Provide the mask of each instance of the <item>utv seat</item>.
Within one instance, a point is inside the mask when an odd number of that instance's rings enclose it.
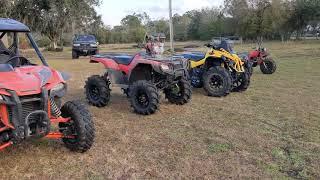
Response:
[[[187,59],[195,61],[199,61],[205,58],[205,54],[199,53],[186,53],[181,55],[183,56],[183,57]]]

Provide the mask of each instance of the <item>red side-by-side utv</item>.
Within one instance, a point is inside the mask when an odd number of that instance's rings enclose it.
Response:
[[[70,101],[62,105],[61,98],[65,95],[67,88],[66,81],[69,77],[65,74],[50,68],[32,37],[29,29],[26,25],[11,19],[0,18],[0,151],[11,145],[18,144],[28,139],[43,138],[61,139],[70,150],[78,152],[84,152],[91,148],[93,144],[95,135],[95,128],[89,112],[84,105],[77,101]],[[37,65],[32,60],[20,55],[21,51],[19,44],[20,39],[26,40],[33,48],[41,61],[41,64]]]

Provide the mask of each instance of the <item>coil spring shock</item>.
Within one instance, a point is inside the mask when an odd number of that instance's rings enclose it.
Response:
[[[56,117],[57,117],[61,116],[61,112],[59,108],[55,102],[54,98],[50,98],[50,100],[51,114]]]

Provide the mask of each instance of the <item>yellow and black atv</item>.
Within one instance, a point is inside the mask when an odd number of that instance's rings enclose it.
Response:
[[[209,96],[220,97],[228,95],[231,91],[235,91],[239,92],[247,90],[250,84],[250,76],[249,69],[251,69],[251,63],[246,59],[241,59],[238,55],[234,54],[229,42],[222,40],[220,45],[216,46],[211,44],[205,44],[209,49],[206,54],[195,52],[181,54],[184,58],[189,59],[190,65],[190,71],[189,73],[191,81],[192,86],[196,88],[201,88],[203,87]]]

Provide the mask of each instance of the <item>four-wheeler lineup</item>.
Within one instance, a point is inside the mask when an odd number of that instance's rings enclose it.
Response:
[[[110,100],[111,85],[114,84],[122,88],[124,92],[128,97],[133,108],[136,113],[146,115],[152,114],[156,112],[159,106],[159,102],[160,96],[159,91],[163,91],[169,102],[174,104],[181,105],[188,103],[191,98],[192,91],[190,82],[188,81],[187,62],[185,59],[181,58],[167,57],[169,58],[157,58],[141,53],[132,56],[124,54],[104,54],[92,56],[90,62],[93,63],[102,63],[106,69],[105,75],[95,75],[88,78],[85,87],[85,93],[89,103],[95,106],[100,107],[106,106]]]
[[[90,76],[85,84],[85,94],[89,104],[98,107],[104,107],[109,103],[111,95],[111,87],[116,86],[120,87],[128,98],[132,107],[137,114],[148,115],[155,113],[159,108],[161,90],[169,102],[178,105],[184,105],[190,101],[192,94],[192,88],[203,88],[209,96],[220,97],[228,95],[231,91],[245,91],[249,86],[253,67],[260,65],[261,71],[266,74],[273,74],[276,69],[276,63],[269,57],[265,48],[259,48],[243,58],[234,53],[230,44],[226,41],[222,40],[220,44],[206,44],[209,49],[206,54],[194,52],[159,58],[150,53],[139,53],[135,55],[121,54],[98,54],[98,44],[94,36],[88,35],[77,35],[73,43],[72,58],[77,58],[81,55],[93,55],[90,59],[90,63],[101,63],[106,69],[105,74]],[[42,55],[27,26],[15,20],[0,18],[0,144],[0,150],[29,139],[44,138],[61,139],[69,150],[80,152],[85,152],[90,149],[94,142],[95,134],[95,128],[90,114],[85,105],[78,101],[69,101],[62,105],[62,100],[67,90],[66,81],[70,78],[67,74],[55,70],[49,67],[47,62]],[[36,64],[29,59],[20,55],[19,39],[23,34],[37,54],[41,64]]]
[[[18,144],[26,140],[46,137],[56,139],[61,139],[69,150],[80,152],[84,152],[90,149],[93,144],[95,135],[95,128],[89,112],[84,105],[76,101],[72,101],[66,102],[63,106],[61,99],[66,93],[67,87],[66,82],[68,75],[55,70],[49,67],[47,62],[41,54],[37,45],[31,36],[29,28],[23,24],[14,20],[0,18],[0,150],[12,145]],[[34,49],[41,61],[41,65],[35,64],[25,57],[20,55],[19,40],[20,36],[25,36]],[[56,130],[52,128],[56,124]]]

